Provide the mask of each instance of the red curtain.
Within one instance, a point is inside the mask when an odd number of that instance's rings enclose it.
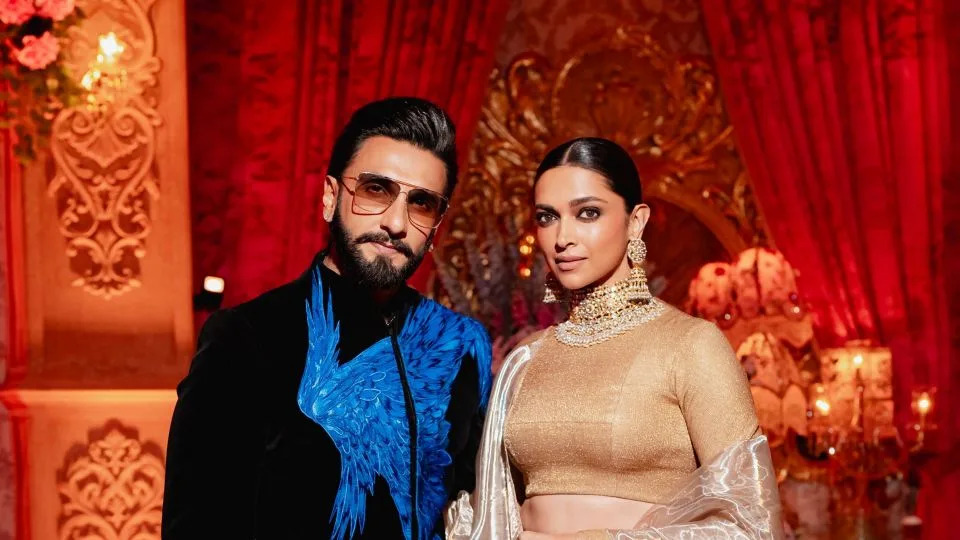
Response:
[[[0,454],[7,454],[7,463],[0,466],[0,484],[5,484],[5,496],[0,501],[0,537],[10,533],[14,537],[29,538],[29,506],[21,501],[29,501],[27,475],[29,458],[24,445],[27,420],[22,403],[15,394],[2,391],[14,388],[23,380],[27,371],[26,337],[25,266],[23,200],[21,167],[14,154],[12,129],[0,130],[0,212],[0,431]]]
[[[943,189],[949,133],[947,63],[942,5],[939,0],[762,0],[709,0],[702,4],[729,112],[760,203],[777,246],[800,271],[801,290],[811,305],[822,343],[835,346],[849,339],[867,338],[891,347],[894,355],[894,391],[900,423],[910,414],[910,389],[919,383],[939,386],[939,411],[952,411],[956,403],[945,298]],[[950,483],[925,486],[932,506],[926,508],[927,530],[935,537],[946,537],[945,509],[960,507],[955,478]],[[944,450],[951,447],[957,425],[953,414],[940,414]]]
[[[250,298],[301,273],[315,252],[325,245],[326,229],[319,216],[320,198],[328,154],[337,133],[352,112],[366,102],[394,94],[425,97],[446,108],[458,126],[458,144],[464,156],[479,112],[508,0],[457,0],[444,2],[425,0],[301,0],[293,3],[270,0],[191,0],[187,7],[194,271],[196,287],[206,274],[226,278],[225,303],[232,304]],[[422,287],[428,264],[412,283]]]
[[[939,411],[951,411],[957,403],[952,385],[945,295],[943,193],[948,134],[947,65],[941,0],[709,0],[702,3],[728,110],[760,204],[776,245],[799,270],[803,295],[810,303],[823,344],[840,344],[849,339],[868,338],[893,349],[894,393],[900,422],[910,414],[910,390],[916,384],[939,385]],[[953,438],[957,420],[946,414],[940,416],[943,436]],[[942,503],[960,507],[955,481],[952,490],[938,497]],[[928,530],[945,533],[939,524],[928,522]]]

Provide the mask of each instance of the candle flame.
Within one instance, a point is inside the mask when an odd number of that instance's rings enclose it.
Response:
[[[815,401],[815,406],[821,415],[828,415],[831,407],[829,402],[825,398],[820,398]]]
[[[931,409],[933,405],[932,399],[927,392],[922,392],[918,398],[916,403],[918,412],[922,414],[927,414]]]

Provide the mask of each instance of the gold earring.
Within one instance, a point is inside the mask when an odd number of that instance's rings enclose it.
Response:
[[[644,241],[640,237],[629,240],[627,253],[629,261],[635,266],[641,265],[647,257],[647,249]]]
[[[647,277],[642,265],[647,255],[647,251],[645,243],[639,238],[634,238],[628,244],[627,256],[632,267],[630,273],[628,292],[628,299],[632,301],[639,301],[646,302],[651,301],[653,297],[649,289]]]
[[[562,287],[556,277],[552,273],[548,273],[545,282],[545,291],[543,299],[543,303],[550,304],[559,302],[562,295]]]

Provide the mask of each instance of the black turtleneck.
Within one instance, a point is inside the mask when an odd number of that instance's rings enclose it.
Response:
[[[311,294],[312,272],[318,268],[340,327],[339,362],[343,364],[391,333],[385,320],[393,316],[398,329],[423,298],[415,291],[405,286],[382,308],[373,302],[367,291],[323,266],[319,255],[309,270],[297,280],[236,307],[215,313],[204,326],[190,371],[178,387],[178,398],[169,437],[163,519],[163,539],[197,538],[266,539],[277,538],[329,538],[331,526],[331,512],[340,477],[340,454],[327,433],[299,410],[297,394],[307,352],[306,303]],[[443,477],[451,499],[460,490],[473,491],[474,463],[482,427],[476,362],[470,357],[462,358],[445,418],[451,425],[447,449],[454,461]],[[385,482],[378,477],[373,494],[367,498],[366,526],[355,538],[403,538],[399,518]]]

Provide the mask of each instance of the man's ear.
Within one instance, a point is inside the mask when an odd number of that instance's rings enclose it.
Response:
[[[332,220],[336,210],[336,205],[338,198],[339,184],[336,179],[329,175],[327,175],[324,182],[324,190],[322,199],[323,211],[323,218],[325,222],[330,223]]]

